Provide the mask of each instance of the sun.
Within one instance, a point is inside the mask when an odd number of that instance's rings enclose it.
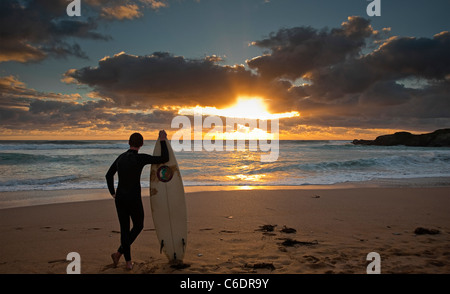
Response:
[[[227,140],[278,140],[278,119],[297,117],[301,115],[296,111],[281,113],[270,113],[264,99],[260,97],[255,97],[239,96],[235,104],[227,108],[219,109],[215,107],[205,107],[199,106],[188,108],[183,108],[178,111],[179,115],[207,116],[216,116],[226,120],[226,124],[217,125],[204,134],[204,139]],[[268,122],[271,121],[270,133],[268,130]]]
[[[228,108],[220,110],[221,116],[242,118],[257,119],[269,119],[270,115],[265,104],[261,98],[243,98],[239,97],[236,104]]]
[[[297,117],[301,115],[296,111],[287,112],[283,113],[270,113],[268,110],[263,98],[259,97],[250,97],[242,96],[238,98],[236,104],[224,109],[218,109],[215,107],[204,107],[198,106],[191,108],[183,108],[179,110],[178,114],[183,115],[192,115],[196,113],[200,113],[203,115],[209,115],[226,117],[237,118],[258,119],[262,120],[266,120]]]

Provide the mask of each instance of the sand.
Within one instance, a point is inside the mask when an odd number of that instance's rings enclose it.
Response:
[[[381,273],[450,273],[450,187],[406,188],[371,188],[255,190],[241,191],[211,191],[187,193],[188,221],[188,241],[184,268],[174,268],[169,265],[165,256],[159,252],[159,248],[151,217],[150,202],[147,196],[143,197],[146,216],[144,230],[132,246],[132,253],[135,268],[127,272],[123,258],[115,269],[109,256],[118,248],[120,233],[113,199],[106,199],[0,209],[0,273],[32,273],[65,274],[69,263],[66,259],[68,252],[78,252],[81,258],[81,274],[182,273],[234,274],[239,273],[274,274],[319,274],[332,273],[365,274],[369,261],[365,259],[370,252],[377,252],[381,259]],[[417,227],[438,230],[438,234],[414,234]],[[95,193],[107,196],[106,190],[78,190],[78,194]],[[47,193],[50,198],[52,193],[74,193],[74,191],[52,191]],[[295,230],[280,231],[285,227]]]

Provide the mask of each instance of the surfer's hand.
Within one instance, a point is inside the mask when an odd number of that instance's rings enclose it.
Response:
[[[163,130],[162,129],[159,133],[159,138],[161,141],[165,141],[167,137],[167,135],[165,131]]]
[[[112,194],[112,196],[111,194],[112,198],[114,198],[115,200],[116,194]]]

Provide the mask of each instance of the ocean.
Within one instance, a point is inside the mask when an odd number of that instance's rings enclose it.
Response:
[[[293,186],[326,185],[387,179],[409,179],[429,177],[450,177],[450,148],[428,148],[397,146],[387,147],[354,145],[349,141],[325,141],[279,141],[279,157],[275,162],[261,162],[261,151],[220,151],[181,151],[176,154],[185,186]],[[116,157],[128,149],[127,141],[0,141],[0,192],[15,191],[73,189],[89,189],[106,188],[105,174]],[[150,167],[146,167],[143,172],[141,182],[143,188],[148,187]],[[155,141],[146,141],[140,152],[152,154]]]

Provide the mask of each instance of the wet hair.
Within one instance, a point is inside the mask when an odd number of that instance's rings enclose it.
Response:
[[[134,133],[130,136],[129,140],[129,144],[131,147],[135,147],[138,148],[142,146],[144,141],[143,136],[139,133]]]

